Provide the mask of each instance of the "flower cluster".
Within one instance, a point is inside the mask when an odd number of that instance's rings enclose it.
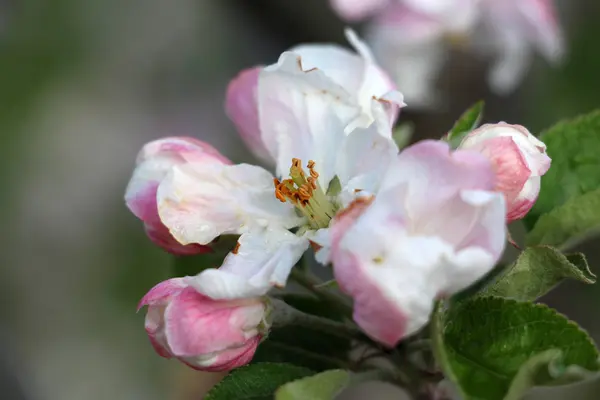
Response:
[[[489,76],[489,84],[496,93],[503,94],[513,91],[526,72],[531,59],[531,51],[536,48],[549,62],[558,63],[564,54],[564,43],[552,0],[331,0],[332,7],[344,20],[353,21],[372,19],[366,34],[379,62],[390,72],[412,106],[430,107],[436,103],[435,81],[444,63],[449,49],[458,46],[470,50],[474,53],[492,59],[493,63]]]
[[[149,238],[169,252],[182,255],[211,251],[211,244],[222,235],[240,235],[237,243],[219,268],[208,269],[195,276],[171,279],[155,286],[139,304],[147,307],[146,330],[159,355],[174,357],[200,370],[228,370],[249,362],[272,321],[268,292],[274,287],[284,287],[294,266],[312,245],[318,262],[331,268],[342,292],[353,298],[353,320],[371,338],[389,347],[426,325],[435,300],[462,290],[489,272],[502,254],[506,241],[506,223],[524,216],[538,197],[540,178],[551,165],[544,146],[523,127],[506,124],[485,125],[469,134],[456,150],[444,141],[423,141],[400,151],[392,138],[392,128],[405,102],[388,75],[376,65],[368,47],[350,30],[346,34],[356,53],[334,45],[303,45],[283,53],[276,64],[252,68],[236,76],[227,89],[226,110],[250,149],[275,172],[250,164],[233,164],[210,145],[191,138],[171,137],[149,143],[142,149],[126,193],[127,206],[144,222]]]

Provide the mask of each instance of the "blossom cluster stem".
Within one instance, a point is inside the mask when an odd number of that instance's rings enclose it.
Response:
[[[322,300],[332,305],[346,317],[351,317],[352,313],[352,307],[347,299],[330,291],[330,290],[322,286],[322,281],[311,273],[307,267],[304,271],[297,268],[293,268],[290,275],[293,280],[316,295]]]
[[[337,336],[352,339],[360,339],[362,335],[361,331],[356,328],[345,323],[336,321],[302,312],[290,306],[282,300],[276,299],[271,299],[273,307],[273,318],[272,327],[274,328],[292,325],[303,326],[331,334]]]

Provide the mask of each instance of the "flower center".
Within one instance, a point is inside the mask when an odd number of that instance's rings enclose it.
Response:
[[[328,227],[330,221],[335,214],[336,210],[335,206],[328,198],[316,179],[320,176],[315,169],[315,161],[308,161],[307,167],[309,172],[308,176],[303,170],[300,159],[294,158],[290,170],[290,178],[280,181],[274,177],[275,195],[281,202],[289,201],[306,217],[311,228],[318,229]]]

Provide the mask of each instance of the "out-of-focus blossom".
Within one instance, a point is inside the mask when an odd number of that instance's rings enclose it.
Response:
[[[494,91],[500,94],[506,94],[515,89],[526,73],[531,62],[533,50],[537,50],[546,60],[555,65],[559,63],[563,57],[565,52],[563,34],[557,16],[553,0],[509,0],[505,1],[481,0],[482,25],[485,29],[485,39],[476,44],[476,49],[484,54],[492,52],[491,56],[494,60],[489,76],[489,83]]]
[[[235,300],[215,300],[199,292],[188,284],[194,277],[171,279],[158,284],[145,295],[140,302],[139,307],[148,306],[145,324],[146,331],[153,346],[158,354],[166,358],[176,358],[193,368],[205,371],[226,371],[246,364],[250,362],[262,337],[267,334],[269,328],[265,318],[267,306],[261,297]]]
[[[269,93],[274,84],[294,85],[297,80],[301,85],[305,74],[315,80],[312,85],[326,92],[323,97],[309,91],[301,94],[315,98],[324,98],[330,103],[340,103],[329,105],[328,109],[334,107],[347,114],[344,129],[348,133],[357,127],[367,128],[377,119],[387,120],[385,124],[393,124],[403,103],[403,96],[395,90],[396,86],[388,75],[376,65],[369,49],[350,29],[345,34],[357,53],[333,44],[310,44],[297,46],[282,54],[278,63],[265,67],[255,67],[242,71],[228,86],[225,107],[229,116],[235,124],[241,136],[257,157],[272,164],[277,162],[278,155],[272,135],[274,129],[281,131],[282,127],[273,127],[269,125],[272,119],[269,114],[274,112],[279,115],[272,107],[281,99],[268,99],[284,93],[279,87],[274,94]],[[290,159],[286,159],[286,170],[289,166]],[[275,73],[281,78],[275,83]],[[268,79],[260,79],[266,74]],[[304,104],[308,102],[302,101],[298,104]],[[308,74],[314,71],[319,71],[314,74]]]
[[[152,241],[167,251],[177,255],[188,255],[202,253],[211,251],[210,247],[196,244],[183,245],[173,238],[160,219],[158,213],[156,195],[158,187],[173,166],[191,163],[198,165],[227,165],[231,162],[208,144],[193,138],[185,137],[170,137],[151,142],[145,145],[137,156],[136,166],[127,188],[125,196],[126,204],[133,214],[143,221],[147,234]]]
[[[496,190],[504,194],[507,206],[507,223],[522,218],[529,212],[537,199],[540,190],[541,178],[550,168],[551,160],[547,155],[545,144],[536,138],[523,126],[500,123],[484,125],[470,133],[461,144],[459,148],[481,152],[490,160],[497,176]]]
[[[331,228],[331,255],[335,276],[342,290],[354,298],[354,320],[372,338],[388,346],[395,346],[398,341],[422,328],[427,322],[436,298],[452,294],[467,287],[490,271],[502,253],[506,234],[504,197],[499,193],[492,191],[495,186],[495,175],[489,161],[479,153],[462,150],[451,152],[447,144],[442,142],[424,141],[405,149],[391,165],[376,196],[359,198],[336,216]]]
[[[367,39],[378,61],[391,75],[404,94],[411,107],[430,107],[435,105],[438,98],[435,88],[437,77],[447,58],[449,49],[457,45],[492,59],[493,65],[489,75],[489,82],[493,90],[500,94],[510,93],[518,85],[530,65],[532,51],[537,50],[551,62],[556,63],[563,57],[564,44],[552,0],[399,0],[354,2],[347,0],[332,0],[332,6],[345,20],[357,20],[372,17],[372,21],[368,29]]]

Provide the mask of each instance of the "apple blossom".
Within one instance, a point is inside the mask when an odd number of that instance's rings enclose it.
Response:
[[[168,172],[173,166],[193,162],[197,164],[229,164],[231,162],[210,145],[193,138],[183,137],[170,137],[151,142],[145,145],[137,156],[136,167],[127,187],[125,196],[126,204],[133,214],[144,222],[146,233],[152,241],[169,252],[179,255],[197,254],[211,251],[210,247],[195,244],[183,245],[174,239],[159,218],[156,201],[156,193],[158,187]]]
[[[381,98],[369,97],[368,114],[357,99],[356,91],[364,90],[366,82],[379,82],[376,69],[364,66],[360,78],[349,93],[324,71],[311,65],[305,70],[304,58],[293,52],[284,52],[277,64],[264,68],[259,75],[258,89],[256,94],[261,140],[275,164],[275,175],[260,167],[246,164],[233,165],[214,163],[187,163],[173,166],[158,188],[156,195],[160,219],[179,243],[206,245],[222,234],[240,234],[239,246],[227,256],[222,267],[201,272],[194,285],[205,294],[218,286],[228,299],[246,298],[266,293],[272,286],[284,286],[290,271],[308,247],[311,240],[323,248],[318,258],[325,263],[327,259],[328,226],[336,211],[352,200],[358,191],[375,192],[387,166],[399,151],[390,135],[396,104],[393,99],[402,99],[401,94],[393,91]],[[355,42],[366,53],[363,43]]]
[[[450,48],[455,44],[492,59],[493,63],[489,76],[489,83],[495,92],[503,94],[513,91],[524,75],[530,63],[532,50],[538,50],[549,62],[556,63],[561,60],[564,52],[564,43],[552,0],[508,0],[504,1],[490,0],[399,0],[354,2],[349,0],[332,0],[332,6],[344,19],[355,20],[373,18],[367,30],[367,40],[371,46],[378,62],[390,73],[412,107],[430,107],[435,105],[438,97],[435,91],[435,82],[448,56]]]
[[[266,321],[267,307],[265,300],[259,297],[247,299],[229,300],[215,300],[199,292],[188,284],[194,277],[170,279],[160,283],[150,290],[139,303],[139,307],[148,306],[145,324],[146,331],[153,346],[158,354],[166,358],[176,358],[193,368],[205,371],[226,371],[249,363],[261,339],[268,331],[268,325]]]
[[[342,290],[354,298],[354,321],[372,338],[391,347],[404,337],[414,333],[427,323],[436,298],[452,294],[469,286],[491,270],[502,253],[505,242],[505,211],[503,195],[493,192],[495,176],[488,160],[474,152],[459,150],[452,153],[445,142],[423,141],[404,150],[391,165],[376,196],[367,196],[357,199],[335,217],[331,227],[331,256],[335,276]]]
[[[318,83],[322,89],[336,95],[337,101],[344,104],[354,121],[346,128],[349,132],[355,127],[368,127],[378,118],[388,118],[390,125],[394,123],[400,107],[404,106],[402,95],[395,90],[396,86],[387,74],[376,65],[369,49],[351,30],[346,30],[346,36],[357,53],[336,45],[310,44],[296,46],[283,54],[278,63],[265,67],[260,66],[246,69],[233,79],[228,86],[225,107],[228,115],[236,126],[243,140],[258,158],[272,164],[277,162],[272,140],[264,131],[269,128],[269,117],[261,114],[271,111],[262,106],[263,99],[270,96],[266,90],[263,75],[276,72],[289,82],[293,83],[286,74],[319,70],[318,78],[323,81]],[[286,159],[286,165],[288,169],[290,160]],[[286,94],[279,89],[278,93]]]
[[[500,123],[498,124],[487,124],[473,131],[463,139],[460,148],[481,152],[491,161],[497,176],[496,190],[504,194],[507,206],[507,213],[506,217],[508,222],[523,218],[533,206],[540,192],[541,177],[550,169],[551,159],[547,156],[545,144],[536,138],[523,126]]]

